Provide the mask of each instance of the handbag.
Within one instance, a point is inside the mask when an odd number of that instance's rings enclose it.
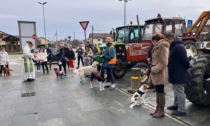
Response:
[[[62,65],[62,62],[60,61],[58,61],[58,65]]]

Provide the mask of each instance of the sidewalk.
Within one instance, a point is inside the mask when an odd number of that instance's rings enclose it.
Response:
[[[171,116],[171,111],[170,111],[166,109],[165,110],[166,113],[170,115],[168,116],[177,119],[183,123],[186,124],[194,126],[206,126],[210,124],[210,107],[201,107],[193,105],[192,103],[187,100],[186,101],[186,109],[187,115],[182,117]],[[116,86],[122,91],[127,93],[127,90],[130,85],[130,72],[128,72],[124,78],[119,80],[117,80],[118,85]],[[173,104],[173,99],[174,101],[173,95],[174,97],[173,93],[172,88],[170,84],[166,84],[165,86],[166,98],[166,106],[169,106]],[[156,104],[155,94],[156,93],[152,91],[154,90],[150,90],[147,92],[146,101],[147,103],[148,101],[148,107],[152,107],[154,108]]]
[[[38,73],[35,81],[31,82],[22,82],[20,72],[21,74],[21,64],[10,65],[14,71],[12,73],[13,75],[9,77],[0,77],[0,118],[1,126],[138,126],[136,125],[145,126],[180,126],[182,125],[166,117],[160,119],[156,119],[148,115],[152,110],[147,107],[142,105],[136,107],[132,109],[129,106],[130,96],[123,93],[119,90],[112,91],[108,90],[102,91],[104,92],[99,91],[99,88],[89,89],[89,80],[88,78],[82,83],[79,82],[78,76],[69,71],[66,78],[61,79],[56,77],[53,70],[51,70],[49,75],[43,75],[42,73]],[[35,92],[35,96],[21,97],[22,93],[29,93],[31,92]],[[54,64],[53,67],[57,67]]]

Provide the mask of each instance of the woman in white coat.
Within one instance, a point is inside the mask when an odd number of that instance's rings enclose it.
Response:
[[[27,45],[23,48],[23,55],[24,55],[23,59],[24,59],[22,67],[22,72],[23,80],[26,81],[33,81],[35,78],[35,71],[34,67],[33,58],[34,58],[32,53],[31,52],[32,46],[33,48],[33,43],[29,41],[25,44]]]
[[[43,74],[45,74],[45,68],[46,68],[47,71],[47,74],[49,74],[49,70],[47,65],[47,56],[48,56],[46,51],[45,48],[42,47],[40,50],[40,52],[39,52],[38,56],[40,58],[41,64],[42,65],[42,69],[43,69]],[[44,67],[46,67],[44,68]]]
[[[3,66],[7,66],[5,67],[9,68],[9,57],[7,52],[6,52],[4,47],[0,49],[0,76],[2,76],[2,72]]]

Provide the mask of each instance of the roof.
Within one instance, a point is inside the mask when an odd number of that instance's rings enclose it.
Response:
[[[114,36],[110,35],[110,33],[93,33],[93,38],[99,38],[97,39],[101,38],[112,37]],[[92,33],[90,33],[89,36],[89,38],[92,38]]]
[[[11,35],[9,35],[2,38],[4,39],[2,40],[7,41],[19,41],[19,38]]]
[[[149,23],[154,21],[159,20],[162,22],[164,20],[174,20],[181,21],[179,20],[185,21],[185,19],[180,17],[154,17],[156,18],[152,18],[144,21],[146,22],[144,23]]]
[[[0,31],[0,39],[2,39],[4,41],[19,41],[19,37],[14,35],[11,35],[2,31]]]

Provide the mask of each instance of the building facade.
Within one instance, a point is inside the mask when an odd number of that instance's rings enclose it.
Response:
[[[112,37],[112,38],[114,37],[109,34],[111,33],[92,33],[94,34],[90,33],[89,36],[88,40],[92,45],[92,41],[94,45],[95,44],[99,45],[105,43],[106,36],[107,37]]]
[[[14,35],[11,35],[7,33],[0,31],[0,47],[4,47],[6,51],[11,52],[16,52],[20,51],[20,46],[19,37]]]

